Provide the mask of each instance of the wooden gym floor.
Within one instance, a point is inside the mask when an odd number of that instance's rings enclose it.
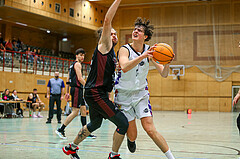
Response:
[[[238,113],[199,112],[194,112],[190,117],[184,112],[178,112],[156,111],[153,112],[155,125],[157,129],[166,139],[173,153],[177,159],[238,159],[240,152],[240,138],[236,124],[236,118]],[[55,115],[52,124],[45,124],[47,116],[47,112],[43,112],[44,118],[28,118],[0,119],[0,158],[39,159],[65,159],[70,157],[63,154],[61,148],[65,145],[73,141],[81,126],[79,117],[75,118],[66,129],[67,140],[60,139],[54,132],[61,124],[57,124],[56,116]],[[115,125],[106,120],[102,123],[102,127],[92,134],[97,135],[97,139],[87,139],[79,146],[80,150],[78,153],[82,159],[107,159],[108,154],[111,150],[112,139],[112,135],[115,129]],[[138,128],[137,150],[134,154],[130,153],[127,148],[125,139],[120,151],[122,159],[148,159],[152,158],[156,159],[165,158],[164,154],[162,153],[147,135],[142,128],[139,121],[137,122]],[[62,116],[62,122],[66,117]]]

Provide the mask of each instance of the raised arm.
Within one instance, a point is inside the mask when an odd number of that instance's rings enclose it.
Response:
[[[114,17],[119,5],[121,1],[122,0],[115,0],[111,6],[108,10],[105,16],[102,33],[100,39],[98,43],[98,50],[103,54],[104,54],[108,53],[111,49],[113,45],[111,37],[112,21]]]

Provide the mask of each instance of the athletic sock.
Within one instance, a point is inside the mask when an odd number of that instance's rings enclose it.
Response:
[[[85,126],[86,124],[86,116],[81,116],[81,120],[82,126]]]
[[[166,157],[169,159],[175,159],[175,158],[172,153],[170,149],[166,152],[165,153]]]
[[[118,155],[118,153],[113,151],[112,151],[110,155],[110,157],[112,157],[116,155]]]
[[[35,112],[33,112],[33,115],[35,115]]]
[[[76,149],[78,145],[77,145],[72,142],[71,145],[71,147],[74,151]]]
[[[66,127],[63,123],[60,129],[61,131],[65,131],[64,130]]]
[[[38,117],[40,114],[40,112],[38,112]]]

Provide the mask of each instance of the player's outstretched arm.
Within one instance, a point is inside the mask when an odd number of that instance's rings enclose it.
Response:
[[[112,24],[111,24],[117,10],[121,1],[122,0],[115,0],[111,6],[108,10],[105,16],[105,18],[104,20],[102,34],[98,43],[99,46],[98,47],[99,51],[103,54],[104,54],[108,53],[111,49],[113,45],[111,38],[111,34]]]

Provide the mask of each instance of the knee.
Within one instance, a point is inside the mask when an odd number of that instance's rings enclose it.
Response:
[[[87,127],[88,131],[92,133],[94,131],[101,127],[101,122],[89,122],[91,123],[87,124]]]
[[[122,120],[122,122],[118,125],[117,130],[118,133],[122,135],[125,135],[127,132],[129,125],[128,121],[126,120]]]
[[[156,134],[156,129],[149,127],[145,128],[144,129],[149,136],[152,137]]]

